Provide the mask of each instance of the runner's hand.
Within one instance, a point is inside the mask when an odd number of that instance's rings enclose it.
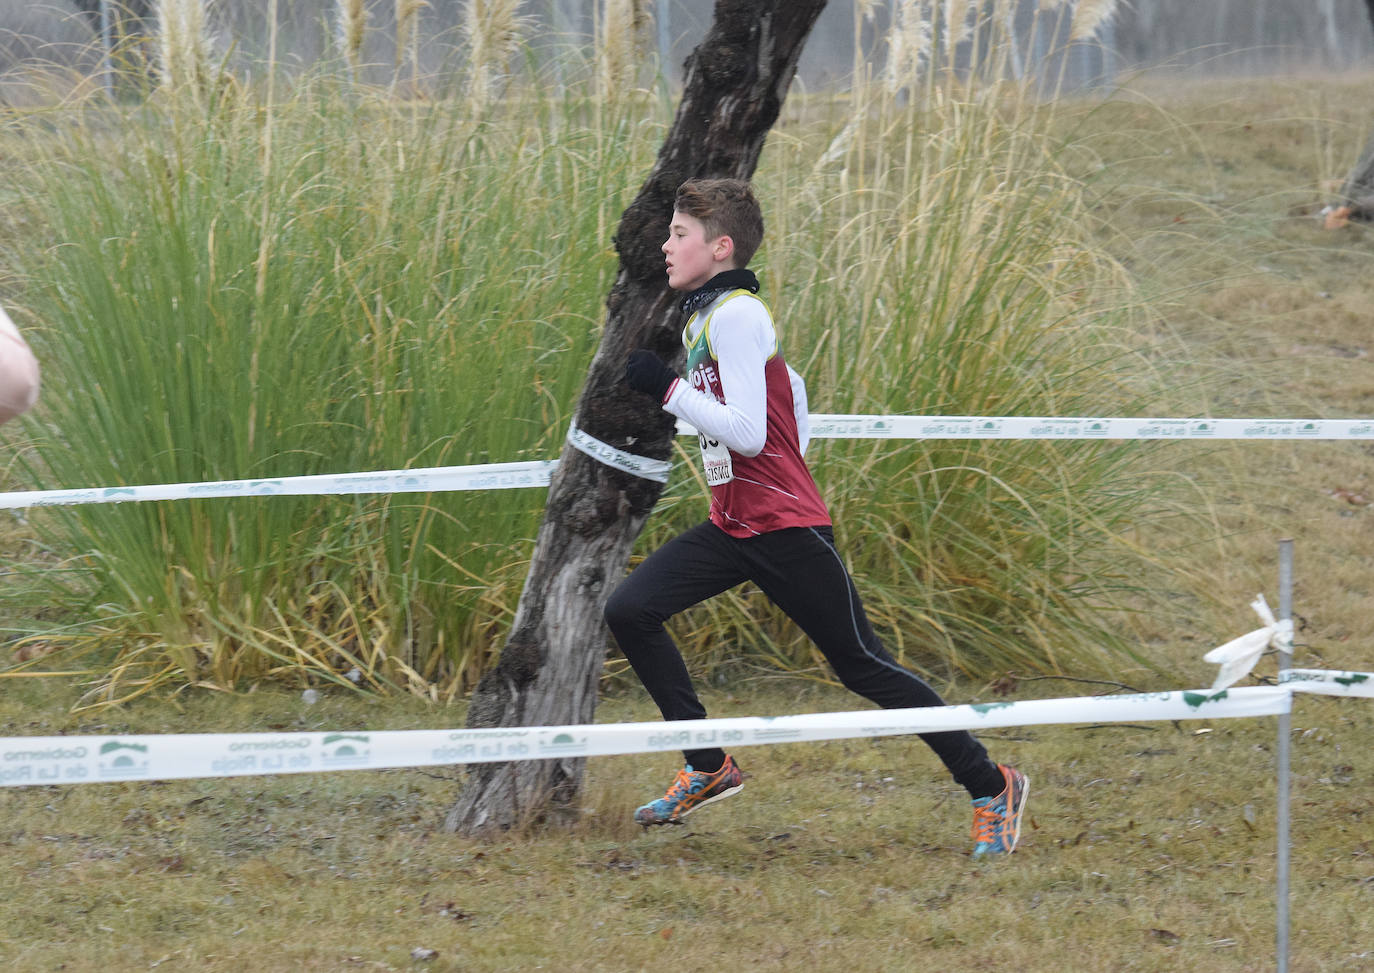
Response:
[[[630,354],[625,367],[625,381],[632,389],[653,396],[661,403],[677,376],[655,353],[644,349],[637,349]]]

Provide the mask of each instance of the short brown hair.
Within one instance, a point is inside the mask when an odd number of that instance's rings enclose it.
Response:
[[[716,179],[692,179],[682,184],[677,191],[674,209],[702,222],[708,240],[727,235],[733,239],[735,260],[741,269],[748,265],[762,241],[764,228],[761,209],[749,183],[743,180],[720,178]]]

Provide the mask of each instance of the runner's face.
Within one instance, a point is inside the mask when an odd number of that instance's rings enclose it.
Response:
[[[728,259],[732,251],[732,243],[727,235],[708,240],[701,220],[676,210],[673,215],[668,238],[662,246],[670,287],[679,291],[691,291],[703,285],[719,272],[730,269]]]

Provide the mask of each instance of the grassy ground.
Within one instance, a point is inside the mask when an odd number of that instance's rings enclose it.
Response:
[[[666,755],[592,760],[582,822],[571,828],[473,842],[438,829],[458,784],[442,775],[405,771],[26,789],[3,793],[0,959],[13,969],[345,970],[411,968],[413,949],[437,950],[428,968],[456,970],[711,970],[727,960],[739,969],[898,970],[929,968],[1052,971],[1271,970],[1275,910],[1274,721],[1013,730],[985,739],[996,757],[1023,765],[1034,780],[1023,848],[1003,863],[973,864],[967,857],[968,806],[918,743],[901,739],[753,748],[738,755],[749,777],[742,795],[700,812],[687,827],[643,833],[629,821],[633,806],[662,788],[674,769]],[[1374,960],[1369,780],[1374,761],[1366,745],[1374,720],[1357,702],[1311,698],[1299,701],[1294,734],[1293,970],[1347,970]],[[196,700],[180,713],[153,703],[122,712],[102,730],[369,727],[448,726],[458,713],[398,700],[377,708],[337,699],[306,709],[294,694]],[[719,715],[853,708],[843,692],[772,682],[709,698]],[[54,732],[53,711],[10,697],[0,729],[6,734]],[[601,708],[603,721],[652,718],[642,699],[611,698]],[[1088,687],[1039,684],[1017,693],[1073,694]]]
[[[1097,728],[1041,727],[987,737],[996,758],[1023,766],[1034,782],[1024,846],[1008,861],[976,866],[967,859],[968,806],[918,743],[899,739],[749,749],[738,755],[750,779],[743,794],[694,818],[690,827],[644,834],[627,822],[633,806],[661,791],[675,768],[666,756],[592,760],[580,824],[482,843],[442,834],[441,819],[460,784],[443,775],[404,771],[12,790],[0,793],[0,961],[17,970],[323,970],[423,968],[457,970],[813,969],[817,970],[1262,971],[1274,969],[1274,720]],[[1096,186],[1102,236],[1156,295],[1161,323],[1196,351],[1178,370],[1203,415],[1371,415],[1368,230],[1322,231],[1314,216],[1327,182],[1341,178],[1369,129],[1367,78],[1173,87],[1154,85],[1091,113],[1104,173]],[[1245,605],[1260,590],[1274,597],[1277,538],[1296,539],[1297,663],[1374,670],[1374,531],[1370,531],[1371,454],[1367,444],[1178,444],[1177,474],[1194,482],[1215,530],[1188,536],[1141,536],[1140,543],[1192,553],[1173,616],[1141,618],[1136,627],[1149,652],[1191,686],[1211,681],[1201,652],[1257,624]],[[1299,973],[1374,967],[1373,708],[1364,702],[1299,697],[1293,717],[1293,967]],[[70,717],[75,689],[10,680],[0,696],[0,734],[440,727],[461,724],[461,707],[432,707],[411,698],[374,703],[330,697],[307,709],[296,695],[203,696]],[[752,680],[707,700],[718,716],[856,708],[852,696],[798,681]],[[599,721],[652,718],[641,693],[616,685],[597,712]],[[1049,681],[1020,683],[1014,697],[1076,695],[1103,687]],[[957,701],[994,698],[987,686],[941,686]],[[1160,689],[1160,675],[1126,672],[1119,678]]]
[[[1374,241],[1365,225],[1323,230],[1318,211],[1342,182],[1370,127],[1362,98],[1368,77],[1174,85],[1142,83],[1138,94],[1092,110],[1088,124],[1101,134],[1097,144],[1106,166],[1098,186],[1102,232],[1142,283],[1153,290],[1162,328],[1185,339],[1191,359],[1177,363],[1177,383],[1203,416],[1366,417],[1374,413],[1374,375],[1367,312]],[[1212,599],[1180,592],[1178,617],[1148,621],[1158,629],[1164,653],[1194,635],[1207,641],[1224,628],[1249,623],[1240,607],[1259,590],[1274,594],[1278,538],[1293,537],[1296,547],[1296,611],[1302,616],[1299,640],[1318,656],[1355,667],[1374,665],[1374,550],[1369,529],[1373,446],[1367,443],[1266,444],[1238,443],[1177,449],[1176,471],[1198,485],[1197,502],[1216,526],[1184,541],[1196,569],[1195,592],[1206,590]]]

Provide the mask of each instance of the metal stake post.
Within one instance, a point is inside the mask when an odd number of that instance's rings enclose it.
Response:
[[[102,84],[108,97],[113,100],[115,93],[115,81],[112,54],[115,40],[115,19],[111,4],[112,0],[100,0],[99,6],[101,55],[101,72]]]
[[[1277,750],[1278,769],[1277,790],[1277,885],[1276,889],[1277,921],[1277,973],[1288,973],[1290,918],[1289,866],[1290,860],[1290,770],[1291,714],[1285,711],[1279,715]],[[1293,540],[1283,538],[1279,543],[1279,621],[1292,618],[1293,556]],[[1278,668],[1281,673],[1292,666],[1292,652],[1280,650]]]

